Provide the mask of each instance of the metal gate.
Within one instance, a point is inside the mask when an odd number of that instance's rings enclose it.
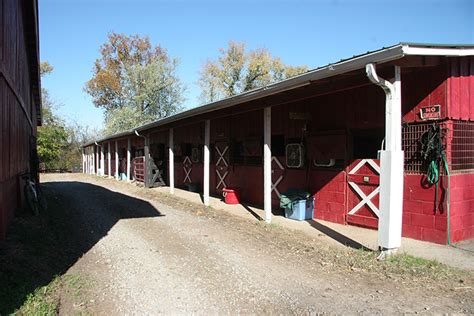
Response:
[[[379,160],[373,159],[357,159],[347,169],[347,223],[370,228],[378,228],[379,208],[380,174],[380,164]]]

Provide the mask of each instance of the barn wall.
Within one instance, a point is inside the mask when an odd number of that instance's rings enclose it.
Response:
[[[32,97],[32,90],[29,72],[28,55],[28,49],[25,43],[25,33],[21,1],[7,0],[0,2],[0,240],[4,238],[7,225],[17,208],[21,207],[22,195],[22,185],[18,175],[29,170],[30,156],[36,142],[30,137],[36,135],[36,112]],[[28,122],[28,118],[33,122],[33,130]]]
[[[469,174],[460,174],[451,176],[451,241],[456,242],[467,239],[474,238],[474,173]]]
[[[460,57],[449,59],[448,97],[449,115],[451,119],[467,123],[474,121],[474,57]],[[451,241],[456,242],[467,239],[474,238],[474,170],[468,169],[463,171],[460,170],[452,171],[451,182]],[[459,150],[465,151],[464,157],[471,157],[464,160],[465,162],[472,161],[472,157],[474,153],[472,128],[452,132],[448,138],[448,151],[449,158],[454,151]],[[461,137],[465,139],[461,141],[462,147],[457,148],[453,143],[455,137]],[[455,121],[449,124],[450,130],[454,130],[456,124]]]
[[[449,117],[448,109],[449,107],[447,95],[448,95],[447,65],[445,63],[435,67],[421,68],[406,73],[402,73],[402,104],[403,122],[408,123],[419,122],[423,121],[420,116],[420,109],[426,107],[434,105],[440,105],[440,119],[445,119]]]
[[[474,57],[464,57],[462,58],[455,58],[449,59],[449,76],[447,86],[449,95],[447,99],[449,110],[449,114],[450,119],[468,120],[474,121]]]

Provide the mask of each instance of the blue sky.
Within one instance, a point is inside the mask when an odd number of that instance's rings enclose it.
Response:
[[[83,90],[84,83],[91,78],[94,60],[99,57],[98,50],[110,31],[129,34],[148,35],[153,44],[159,44],[180,60],[179,74],[187,89],[185,107],[190,108],[198,105],[199,88],[196,83],[201,65],[208,59],[217,57],[219,48],[226,47],[229,40],[244,41],[249,49],[265,47],[289,65],[307,64],[311,69],[357,54],[402,42],[449,43],[474,43],[474,0],[416,0],[406,1],[370,0],[352,1],[348,0],[314,1],[285,0],[267,1],[202,1],[180,0],[176,1],[114,0],[39,0],[40,22],[40,41],[41,59],[49,61],[55,68],[54,73],[45,78],[42,83],[56,101],[63,103],[58,112],[67,119],[75,120],[84,125],[100,128],[103,120],[103,111],[94,107],[90,98]]]

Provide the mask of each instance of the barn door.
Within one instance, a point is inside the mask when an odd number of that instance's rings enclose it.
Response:
[[[347,223],[370,228],[377,228],[379,215],[380,166],[379,160],[373,159],[357,159],[347,168]]]
[[[215,160],[216,180],[216,191],[220,191],[226,187],[227,187],[226,178],[229,172],[229,150],[230,150],[228,142],[216,142],[214,147],[215,157],[214,155]]]

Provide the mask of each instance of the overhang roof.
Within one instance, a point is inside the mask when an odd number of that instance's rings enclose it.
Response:
[[[86,144],[84,146],[88,146],[92,144],[135,134],[135,131],[139,132],[168,124],[195,116],[235,106],[242,103],[252,101],[282,92],[298,88],[309,84],[312,82],[357,70],[362,69],[369,63],[379,64],[388,62],[402,58],[406,56],[446,56],[450,57],[469,56],[474,56],[474,44],[462,44],[458,45],[446,44],[431,44],[409,43],[404,42],[388,47],[358,55],[311,70],[303,74],[259,88],[253,89],[240,94],[193,108],[171,116],[119,133],[108,136]]]

